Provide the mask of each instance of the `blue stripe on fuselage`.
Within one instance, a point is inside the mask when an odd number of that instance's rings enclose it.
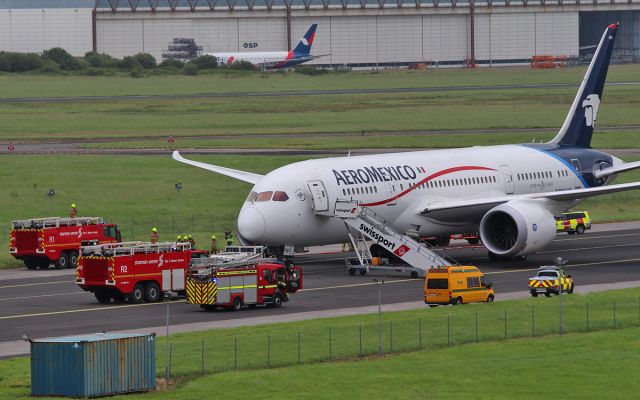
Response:
[[[522,144],[521,146],[529,148],[540,152],[550,156],[564,164],[571,171],[578,177],[585,188],[589,188],[590,187],[582,175],[580,171],[580,174],[575,168],[569,161],[554,153],[553,151],[561,148],[555,145],[542,144],[544,145],[528,144]],[[571,157],[579,160],[581,169],[585,168],[583,162],[584,157],[580,157],[580,153],[586,149],[579,149],[577,147]]]

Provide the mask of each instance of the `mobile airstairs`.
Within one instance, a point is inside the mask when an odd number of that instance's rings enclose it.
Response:
[[[364,275],[372,271],[394,272],[407,272],[412,277],[424,277],[428,268],[457,265],[456,261],[448,257],[443,253],[439,253],[434,247],[419,239],[417,233],[408,232],[404,233],[369,208],[360,206],[358,202],[337,200],[335,208],[334,216],[343,220],[348,231],[350,239],[357,257],[345,259],[349,273],[353,275],[357,272]],[[391,262],[385,264],[385,258],[372,257],[370,249],[373,244],[377,244],[399,258],[403,263],[399,264]]]

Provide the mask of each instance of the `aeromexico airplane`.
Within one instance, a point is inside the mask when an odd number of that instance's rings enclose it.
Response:
[[[556,236],[555,216],[588,197],[640,188],[640,183],[610,184],[619,173],[640,167],[640,162],[627,163],[606,153],[592,149],[590,145],[618,25],[613,23],[607,27],[564,123],[555,137],[549,143],[492,146],[319,159],[303,161],[281,167],[263,176],[185,159],[177,151],[173,155],[174,159],[246,182],[254,185],[240,212],[238,220],[238,234],[242,241],[277,246],[291,245],[298,246],[321,245],[348,241],[346,225],[339,219],[330,215],[337,200],[354,200],[371,209],[404,232],[416,231],[422,236],[444,235],[478,231],[492,259],[526,256],[548,245]]]
[[[293,51],[257,52],[216,53],[207,53],[207,55],[212,55],[222,64],[230,65],[237,61],[246,61],[257,66],[269,69],[278,69],[291,67],[323,56],[324,55],[316,56],[310,54],[312,44],[314,40],[317,24],[312,24],[296,46]]]

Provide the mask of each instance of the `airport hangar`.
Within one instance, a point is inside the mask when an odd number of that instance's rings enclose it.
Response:
[[[78,57],[92,50],[118,57],[144,52],[151,53],[159,62],[174,38],[190,38],[206,52],[261,51],[292,49],[311,23],[319,24],[311,54],[329,54],[311,63],[337,67],[399,66],[420,63],[425,66],[467,66],[474,62],[479,66],[529,63],[532,56],[541,55],[574,57],[591,53],[605,26],[619,20],[622,25],[614,56],[614,62],[640,62],[640,0],[474,0],[390,0],[0,0],[0,51],[37,52],[54,47],[62,47]]]

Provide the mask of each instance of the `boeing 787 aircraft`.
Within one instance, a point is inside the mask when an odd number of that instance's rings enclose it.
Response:
[[[178,161],[209,170],[253,185],[239,215],[237,229],[242,241],[280,248],[287,245],[306,246],[346,242],[350,238],[345,216],[366,210],[376,218],[368,227],[366,221],[353,225],[372,241],[401,257],[411,249],[383,232],[389,226],[388,233],[393,231],[406,236],[433,236],[478,231],[491,259],[523,257],[547,246],[556,236],[555,216],[589,197],[640,188],[640,183],[611,184],[617,174],[640,167],[640,162],[626,163],[615,157],[590,147],[618,25],[613,23],[606,28],[565,121],[556,136],[548,143],[475,147],[307,160],[284,166],[264,175],[236,170],[185,159],[176,151],[172,157]]]

